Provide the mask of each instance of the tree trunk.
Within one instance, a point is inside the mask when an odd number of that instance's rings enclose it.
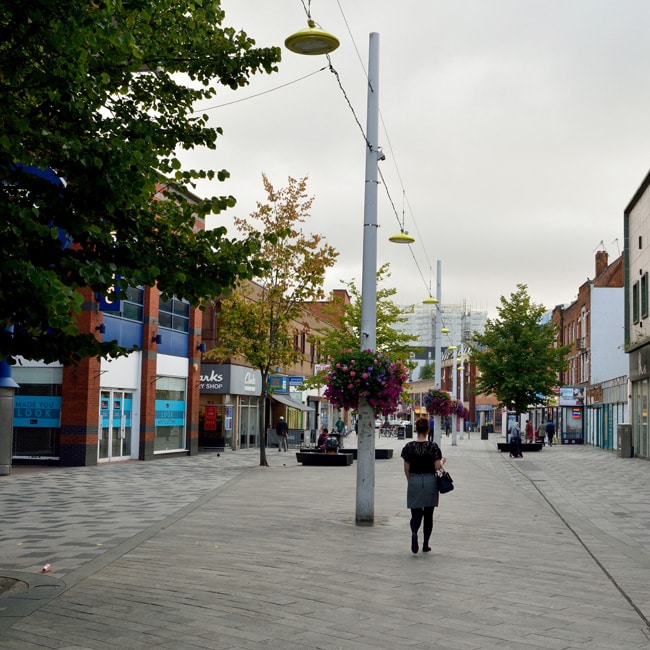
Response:
[[[261,398],[261,405],[259,414],[260,448],[260,466],[269,467],[268,461],[266,456],[267,436],[265,416],[266,406],[266,384],[264,380],[262,383],[262,388],[263,392]]]

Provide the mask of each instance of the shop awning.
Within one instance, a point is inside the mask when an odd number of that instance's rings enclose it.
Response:
[[[301,411],[308,412],[314,411],[315,409],[311,407],[302,404],[286,396],[277,394],[271,394],[271,398],[278,402],[287,406]]]

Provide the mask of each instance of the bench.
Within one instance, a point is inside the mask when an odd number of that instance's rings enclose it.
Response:
[[[536,452],[541,451],[543,447],[542,443],[521,443],[521,452]],[[510,443],[497,443],[498,449],[501,452],[510,452]]]
[[[296,453],[297,462],[304,464],[302,465],[337,466],[345,466],[352,465],[353,461],[353,457],[352,454],[343,453],[337,454],[329,454],[317,452],[301,452]]]
[[[393,458],[394,449],[375,449],[375,460],[384,459],[389,459]],[[352,454],[354,459],[357,460],[358,449],[354,448],[348,449],[346,448],[338,451],[342,454]]]
[[[394,450],[392,449],[375,449],[375,460],[384,459],[393,459]],[[353,456],[353,460],[357,460],[357,456],[358,450],[355,448],[345,448],[337,450],[339,454],[347,454]],[[300,451],[302,453],[323,453],[321,452],[316,452],[316,450],[311,448],[301,448]]]

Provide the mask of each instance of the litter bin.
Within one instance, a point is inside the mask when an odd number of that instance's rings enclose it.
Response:
[[[413,426],[410,424],[406,425],[405,426],[405,437],[408,438],[413,438]]]
[[[623,458],[632,458],[634,455],[634,449],[632,443],[632,424],[617,424],[617,456]]]
[[[484,425],[482,425],[481,428],[481,440],[488,440],[488,426]]]
[[[405,426],[399,426],[397,432],[397,438],[402,440],[405,439],[405,434],[406,430]]]

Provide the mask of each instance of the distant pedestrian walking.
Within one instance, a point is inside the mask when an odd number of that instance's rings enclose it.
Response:
[[[418,532],[423,522],[423,552],[429,552],[431,548],[429,543],[433,528],[433,512],[439,501],[439,497],[435,472],[442,467],[446,460],[443,456],[439,446],[427,439],[429,432],[429,423],[426,418],[420,418],[415,422],[416,440],[408,442],[402,449],[401,456],[404,461],[404,471],[407,481],[407,506],[411,511],[410,527],[411,531],[411,550],[414,554],[419,551]]]
[[[283,416],[280,416],[276,426],[276,433],[278,440],[278,452],[281,452],[283,448],[286,453],[288,449],[287,441],[288,431],[288,426]]]
[[[520,431],[516,422],[514,422],[511,428],[510,437],[510,457],[519,458],[523,458],[522,449],[522,443]]]
[[[530,420],[526,420],[525,432],[525,436],[526,442],[531,443],[533,442],[533,426]]]
[[[434,441],[434,432],[435,420],[433,416],[432,415],[429,419],[429,424],[428,439],[429,443]]]
[[[549,420],[546,425],[546,435],[548,442],[549,447],[552,446],[553,441],[555,434],[555,426],[552,420]]]
[[[449,416],[448,415],[445,419],[445,433],[447,437],[450,435],[451,431],[451,420]]]

